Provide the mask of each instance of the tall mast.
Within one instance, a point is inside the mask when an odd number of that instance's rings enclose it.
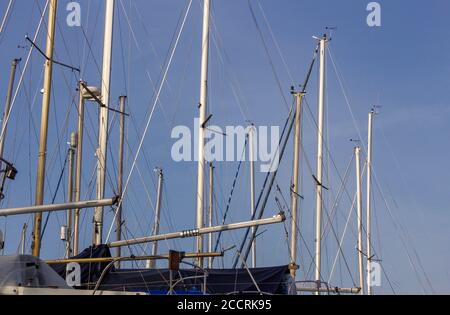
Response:
[[[291,210],[292,214],[291,231],[291,242],[290,246],[291,251],[290,255],[291,257],[290,268],[291,276],[295,279],[298,267],[297,263],[297,257],[298,217],[298,207],[299,185],[300,152],[301,130],[301,105],[304,93],[300,92],[294,92],[296,100],[295,125],[294,144],[294,153],[293,170],[291,188]]]
[[[76,132],[71,134],[68,161],[68,178],[67,199],[67,203],[72,203],[74,195],[74,179],[73,181],[74,175],[74,164],[77,145],[77,136]],[[72,243],[73,221],[73,209],[69,209],[67,212],[67,220],[66,224],[67,228],[66,239],[66,258],[71,257],[73,253],[72,249],[73,247]]]
[[[255,135],[256,129],[254,125],[252,124],[249,129],[248,137],[249,141],[249,149],[250,171],[250,199],[251,213],[251,217],[254,217],[255,210],[255,160],[256,142]],[[256,238],[254,238],[252,244],[251,250],[252,262],[252,268],[256,268],[257,263],[256,252]],[[252,227],[252,236],[255,231],[255,227]]]
[[[207,108],[208,65],[209,55],[209,28],[210,6],[210,0],[204,0],[203,26],[202,45],[201,74],[201,80],[200,84],[201,88],[200,95],[199,112],[200,110],[199,125],[198,152],[198,175],[197,184],[196,225],[198,229],[203,228],[204,224],[204,211],[203,207],[204,197],[204,166],[205,156],[204,152],[205,134],[204,122],[206,122]],[[203,236],[199,235],[197,238],[196,251],[198,253],[203,253]],[[198,262],[199,267],[203,267],[203,258],[199,258],[197,264]]]
[[[361,167],[360,156],[361,150],[360,146],[355,148],[356,172],[356,176],[357,198],[357,221],[358,237],[357,241],[358,261],[358,268],[360,287],[361,289],[360,294],[363,295],[365,294],[364,281],[363,255],[363,229],[362,206],[362,194],[361,171]]]
[[[25,255],[26,234],[28,226],[25,222],[22,228],[21,239],[21,255]]]
[[[366,209],[366,217],[367,221],[366,225],[367,256],[367,294],[372,295],[371,267],[372,259],[371,222],[371,195],[372,165],[372,146],[373,118],[375,113],[373,110],[369,113],[368,122],[368,141],[367,164],[367,176]]]
[[[213,226],[213,206],[214,198],[213,200],[214,194],[214,167],[212,161],[209,165],[209,199],[209,203],[208,220],[209,222],[208,226],[211,227]],[[208,242],[208,252],[212,252],[213,250],[213,235],[209,233]],[[209,256],[208,261],[208,266],[211,270],[213,266],[213,258]]]
[[[39,148],[38,166],[37,168],[35,206],[43,205],[44,197],[45,170],[46,164],[47,147],[48,125],[52,83],[54,46],[57,9],[58,0],[50,0],[49,12],[47,32],[46,57],[44,75],[43,104],[42,105],[41,122]],[[32,254],[37,257],[40,257],[41,241],[41,231],[42,213],[36,213],[34,219],[34,223],[32,247]]]
[[[123,180],[124,158],[124,147],[125,125],[125,112],[126,96],[120,96],[119,103],[120,101],[120,110],[121,114],[120,119],[119,142],[119,151],[118,174],[118,181],[117,194],[122,197],[123,189]],[[121,201],[117,210],[116,221],[116,240],[121,240],[122,232],[122,203]],[[117,257],[121,257],[121,250],[122,249],[118,248],[116,253]]]
[[[78,117],[77,146],[76,161],[75,177],[74,198],[74,202],[79,202],[81,194],[82,167],[83,153],[83,146],[84,124],[84,111],[85,103],[84,88],[85,82],[81,81],[79,83],[79,94]],[[75,209],[74,222],[73,256],[78,255],[79,247],[79,221],[80,209]]]
[[[316,231],[315,266],[316,264],[315,273],[315,278],[318,288],[320,288],[321,278],[321,248],[322,226],[322,210],[323,172],[322,173],[323,165],[323,137],[324,115],[325,91],[325,66],[327,38],[325,34],[321,40],[320,38],[320,57],[319,76],[320,74],[319,83],[318,120],[318,138],[317,161],[316,205]]]
[[[160,226],[160,215],[161,209],[162,195],[164,178],[163,171],[162,169],[157,169],[158,173],[158,178],[157,197],[156,210],[153,231],[152,236],[154,236],[159,234]],[[151,255],[156,256],[158,251],[158,242],[154,242],[152,245],[152,251]],[[149,260],[146,266],[150,269],[155,269],[156,265],[156,261],[154,260]]]
[[[2,121],[2,137],[0,137],[0,157],[4,158],[3,157],[4,151],[4,146],[6,137],[8,122],[8,118],[11,106],[12,96],[14,85],[16,71],[17,65],[20,60],[18,59],[14,59],[11,65],[11,67],[8,87],[6,100],[5,105],[4,113]]]
[[[105,190],[106,167],[108,128],[108,117],[110,90],[111,69],[113,37],[114,15],[115,0],[106,0],[105,17],[105,27],[103,53],[103,67],[101,89],[101,93],[103,105],[100,109],[99,128],[99,147],[97,151],[97,157],[98,161],[97,168],[97,199],[103,199]],[[94,220],[94,244],[99,245],[102,243],[103,220],[103,207],[98,207],[95,209]]]

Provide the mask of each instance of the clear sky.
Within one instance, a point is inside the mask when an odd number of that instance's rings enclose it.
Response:
[[[304,80],[316,43],[312,36],[324,34],[326,26],[338,27],[332,33],[327,63],[326,143],[331,155],[325,158],[326,185],[330,190],[325,197],[325,208],[329,213],[336,203],[333,230],[327,229],[324,238],[323,277],[334,285],[352,286],[357,277],[355,225],[356,219],[352,216],[342,244],[345,259],[340,256],[334,269],[333,264],[338,249],[336,240],[342,237],[355,190],[354,163],[351,167],[342,198],[336,198],[355,145],[350,140],[361,136],[365,147],[367,128],[367,115],[373,105],[382,106],[374,124],[374,166],[378,185],[374,189],[374,242],[377,259],[381,259],[385,271],[381,287],[374,290],[381,294],[400,293],[450,293],[449,206],[450,151],[448,145],[450,110],[447,84],[450,71],[448,18],[450,13],[450,3],[445,0],[411,1],[378,1],[381,5],[381,27],[370,27],[366,24],[368,0],[251,0],[252,8],[266,46],[266,50],[252,16],[248,0],[213,0],[212,12],[209,99],[213,125],[247,125],[247,119],[264,126],[283,126],[291,103],[290,86],[301,84]],[[193,119],[198,116],[200,69],[201,1],[194,0],[188,16],[164,87],[124,200],[127,237],[148,235],[151,230],[155,203],[156,175],[152,169],[157,166],[165,170],[165,188],[161,232],[187,229],[195,226],[196,162],[175,163],[170,156],[172,144],[171,129],[179,124],[193,128]],[[127,95],[130,117],[127,122],[126,177],[129,172],[165,67],[171,43],[188,2],[184,0],[117,0],[111,94],[114,106],[120,95]],[[33,204],[41,101],[43,57],[34,51],[24,75],[13,110],[4,157],[13,162],[20,172],[15,182],[9,182],[3,208]],[[81,77],[91,85],[99,85],[103,31],[103,1],[80,0],[82,27],[69,27],[66,23],[68,1],[59,0],[56,59],[82,69]],[[316,144],[317,67],[312,76],[303,118],[303,134],[301,190],[305,198],[300,205],[301,216],[299,227],[303,240],[299,246],[299,280],[312,280],[310,252],[314,249],[314,184]],[[55,65],[48,153],[48,173],[46,203],[51,203],[63,165],[70,133],[76,129],[76,84],[80,76]],[[24,69],[29,44],[24,39],[26,34],[34,36],[45,0],[15,0],[6,28],[0,36],[0,94],[5,95],[11,59],[21,57],[20,72]],[[258,266],[287,264],[289,260],[283,225],[265,227],[266,232],[258,237]],[[94,170],[97,116],[96,104],[87,105],[87,117],[82,196],[89,199],[94,197],[91,179]],[[249,172],[246,162],[240,175],[227,222],[249,220]],[[225,162],[216,164],[216,212],[221,215],[225,209],[238,163]],[[59,228],[64,221],[64,214],[52,214],[43,241],[42,255],[47,258],[62,257],[64,248],[59,238]],[[274,196],[288,200],[292,155],[291,144],[281,165],[277,182],[282,192],[270,196],[265,217],[279,212]],[[0,229],[7,232],[6,255],[17,252],[22,224],[28,221],[31,231],[31,217],[0,218]],[[118,128],[116,115],[111,114],[111,133],[107,195],[112,195],[116,183]],[[92,210],[83,212],[82,247],[90,246]],[[170,248],[189,251],[193,249],[194,240],[162,242],[160,251]],[[224,234],[223,247],[239,245],[242,238],[241,231]],[[55,202],[65,201],[67,178],[65,174]],[[45,23],[35,42],[40,47],[45,48]],[[107,208],[105,212],[105,238],[113,216]],[[235,250],[230,250],[223,262],[227,267],[233,261]],[[257,192],[261,189],[265,174],[257,173]],[[8,1],[1,1],[0,8],[2,18]],[[140,254],[149,248],[136,247],[132,253]]]

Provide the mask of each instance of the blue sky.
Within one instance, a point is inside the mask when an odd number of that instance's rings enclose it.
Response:
[[[326,181],[331,190],[325,201],[328,211],[332,207],[355,144],[348,139],[358,139],[358,128],[365,141],[367,114],[373,105],[383,106],[375,120],[374,141],[374,168],[383,194],[374,189],[374,239],[377,258],[381,259],[387,275],[377,293],[391,294],[389,280],[396,293],[450,293],[450,275],[447,270],[450,254],[448,247],[450,217],[448,213],[450,169],[446,166],[450,156],[448,144],[450,109],[447,83],[450,72],[448,18],[450,3],[444,0],[420,1],[380,1],[382,12],[382,27],[369,28],[366,23],[368,1],[294,0],[270,0],[250,1],[268,49],[272,68],[246,1],[213,0],[209,101],[214,125],[245,125],[248,119],[259,125],[283,125],[291,100],[289,87],[303,82],[315,45],[312,36],[322,34],[326,26],[334,26],[327,71],[327,145],[332,156],[326,158]],[[201,2],[194,0],[163,91],[144,144],[145,157],[140,155],[124,202],[128,237],[148,235],[152,225],[156,177],[153,168],[158,165],[164,169],[166,179],[162,225],[162,232],[192,228],[195,224],[196,163],[174,163],[171,158],[171,129],[177,125],[191,126],[198,113],[200,66]],[[127,121],[127,138],[126,171],[128,175],[161,75],[161,71],[180,17],[188,2],[179,0],[117,0],[111,97],[116,105],[119,95],[128,95],[130,117]],[[34,51],[15,104],[6,145],[7,158],[15,163],[20,172],[16,181],[9,184],[3,207],[26,205],[33,203],[37,149],[36,133],[40,116],[43,58]],[[103,28],[103,6],[101,1],[81,0],[82,28],[66,26],[66,1],[59,1],[56,55],[58,60],[82,68],[82,78],[92,85],[99,85]],[[55,66],[49,142],[47,202],[51,202],[62,167],[70,133],[76,128],[76,83],[79,77],[64,69]],[[306,101],[313,115],[305,111],[303,121],[302,194],[300,230],[305,241],[299,248],[300,262],[299,280],[311,279],[309,250],[314,248],[314,184],[307,162],[315,168],[316,132],[312,120],[316,114],[317,94],[317,69],[314,69]],[[0,36],[0,93],[5,93],[11,59],[27,56],[25,34],[34,35],[45,1],[16,0],[6,30]],[[289,261],[283,225],[267,227],[258,240],[258,265],[283,265]],[[330,281],[335,285],[351,286],[356,278],[355,221],[354,215],[343,243],[345,259],[340,258]],[[83,194],[91,198],[90,177],[94,169],[97,113],[96,105],[88,104]],[[249,171],[244,165],[231,206],[229,223],[249,219]],[[216,164],[216,207],[219,214],[224,210],[236,169],[237,163]],[[47,258],[61,257],[64,246],[59,239],[59,226],[64,222],[64,214],[51,216],[44,239],[43,256]],[[21,227],[30,217],[0,219],[0,228],[7,231],[7,254],[16,253]],[[117,120],[111,115],[112,125],[107,193],[112,194],[116,176],[117,146]],[[324,240],[324,277],[328,280],[337,250],[336,238],[328,232]],[[289,146],[277,180],[284,197],[288,200],[292,152]],[[339,202],[334,226],[338,236],[342,236],[351,202],[345,195]],[[92,211],[88,209],[83,217],[82,246],[88,246],[91,238]],[[161,252],[170,248],[192,250],[194,240],[161,243]],[[224,247],[239,245],[242,235],[239,231],[224,236]],[[349,197],[355,194],[353,163],[346,187]],[[278,213],[273,193],[266,211],[267,216]],[[66,195],[64,186],[57,194],[56,202],[62,202]],[[35,44],[41,47],[46,46],[42,30]],[[338,70],[349,104],[343,94],[333,63]],[[107,231],[113,216],[106,210],[105,225]],[[257,174],[257,190],[261,189],[264,174]],[[226,266],[233,260],[232,250],[224,260]],[[6,0],[0,4],[0,12],[5,12]],[[137,247],[133,252],[141,255],[143,248]],[[276,39],[281,56],[271,36],[271,31]]]

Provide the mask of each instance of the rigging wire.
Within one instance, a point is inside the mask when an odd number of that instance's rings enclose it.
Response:
[[[31,47],[25,62],[24,68],[20,76],[18,84],[15,91],[14,96],[12,100],[11,105],[9,112],[5,114],[4,121],[5,119],[4,127],[9,122],[10,116],[14,107],[17,96],[20,88],[23,82],[24,75],[29,63],[30,59],[32,55],[33,47]],[[39,22],[32,41],[36,41],[37,37],[39,34],[42,24],[44,20],[46,8],[47,8],[49,4],[49,0],[47,0],[46,3],[45,7],[43,11],[44,13],[41,14]],[[4,137],[5,132],[5,128],[2,128],[0,135],[0,138],[3,139]]]
[[[264,49],[267,55],[273,73],[281,95],[283,99],[286,110],[290,111],[289,110],[288,102],[285,95],[281,82],[276,71],[275,66],[269,51],[268,46],[265,40],[261,29],[258,22],[254,11],[250,0],[248,0],[248,6],[252,16],[252,19],[257,29],[259,35],[264,47]]]
[[[145,138],[147,134],[152,118],[160,97],[160,95],[164,86],[168,72],[172,63],[173,58],[181,36],[186,20],[191,8],[192,0],[190,0],[185,12],[184,18],[178,34],[164,73],[154,102],[145,128],[136,154],[132,164],[131,169],[125,184],[123,193],[119,202],[121,205],[122,199],[126,192],[128,188],[132,174],[136,166],[137,160],[140,154],[143,144]],[[106,240],[109,240],[110,235],[112,230],[112,226],[111,224]],[[114,221],[117,215],[117,211],[114,217]]]

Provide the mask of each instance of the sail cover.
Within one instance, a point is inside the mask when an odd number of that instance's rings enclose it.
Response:
[[[99,286],[98,290],[137,292],[145,292],[149,294],[167,294],[171,286],[174,294],[247,294],[261,293],[266,294],[287,294],[291,279],[288,266],[283,266],[247,269],[188,269],[173,271],[166,269],[125,269],[117,270],[112,265],[104,275]],[[80,264],[81,270],[81,289],[93,289],[97,283],[108,263],[91,263],[89,264]],[[88,258],[111,257],[109,249],[107,245],[89,247],[75,258]],[[65,279],[66,269],[65,264],[51,266]]]
[[[15,286],[37,288],[47,287],[56,288],[70,289],[65,282],[53,269],[42,261],[35,257],[26,255],[21,255],[17,256],[0,256],[0,287],[11,286]]]

